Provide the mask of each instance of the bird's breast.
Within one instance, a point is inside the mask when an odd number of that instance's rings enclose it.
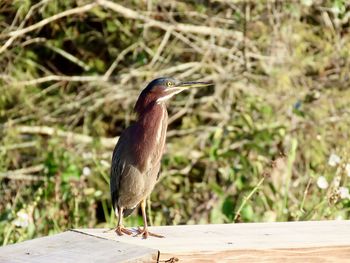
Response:
[[[140,125],[137,133],[136,134],[138,138],[135,138],[135,141],[137,141],[136,145],[135,157],[136,157],[138,166],[141,172],[146,172],[150,170],[159,165],[162,156],[164,151],[165,145],[167,127],[168,115],[165,106],[156,111],[149,114],[149,116],[144,116],[144,120]]]

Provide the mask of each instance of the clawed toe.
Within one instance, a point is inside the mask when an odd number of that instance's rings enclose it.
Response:
[[[122,234],[132,235],[132,232],[124,227],[125,226],[117,226],[115,230],[116,233],[120,236],[124,235]]]
[[[128,235],[132,235],[132,232],[129,230],[125,228],[124,227],[121,231],[126,234]]]
[[[147,236],[151,236],[159,238],[164,238],[164,236],[160,235],[150,232],[147,229],[143,228],[145,229],[141,229],[139,226],[138,228],[136,236],[135,234],[134,237],[142,235],[143,238],[146,239],[149,237]]]

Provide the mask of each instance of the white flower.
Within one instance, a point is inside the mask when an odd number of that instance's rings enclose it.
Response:
[[[19,211],[18,213],[17,211],[17,217],[13,222],[15,226],[24,228],[28,227],[29,223],[29,215],[23,211]]]
[[[84,167],[82,172],[84,176],[89,176],[91,173],[91,169],[88,167],[86,166]]]
[[[339,190],[340,198],[343,199],[350,199],[350,196],[349,189],[345,187],[340,187]]]
[[[346,175],[349,177],[350,177],[350,163],[347,163],[345,166]]]
[[[328,163],[330,166],[334,167],[338,164],[340,163],[341,159],[338,155],[332,153],[329,158]]]
[[[329,185],[325,177],[324,176],[320,176],[317,180],[317,186],[321,189],[327,189]]]

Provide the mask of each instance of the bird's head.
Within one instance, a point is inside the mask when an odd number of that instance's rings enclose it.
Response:
[[[207,82],[185,82],[179,81],[173,78],[165,77],[161,77],[163,78],[158,78],[151,81],[141,93],[135,107],[136,112],[140,113],[144,107],[150,103],[155,103],[159,104],[165,102],[175,95],[183,91],[193,87],[202,87],[212,85],[211,83]]]

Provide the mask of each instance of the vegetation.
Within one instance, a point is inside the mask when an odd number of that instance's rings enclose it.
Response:
[[[349,191],[350,183],[350,118],[349,114],[350,90],[350,6],[345,0],[261,1],[104,1],[4,0],[0,5],[0,161],[0,244],[6,244],[79,227],[113,227],[117,223],[110,205],[109,182],[110,159],[117,135],[134,119],[133,106],[141,89],[152,79],[161,76],[172,76],[182,80],[214,81],[215,86],[194,90],[177,96],[169,105],[170,120],[166,151],[162,164],[161,177],[152,195],[149,210],[151,223],[157,225],[308,220],[348,219],[350,207]],[[130,227],[142,223],[140,215],[134,214],[124,222]]]

